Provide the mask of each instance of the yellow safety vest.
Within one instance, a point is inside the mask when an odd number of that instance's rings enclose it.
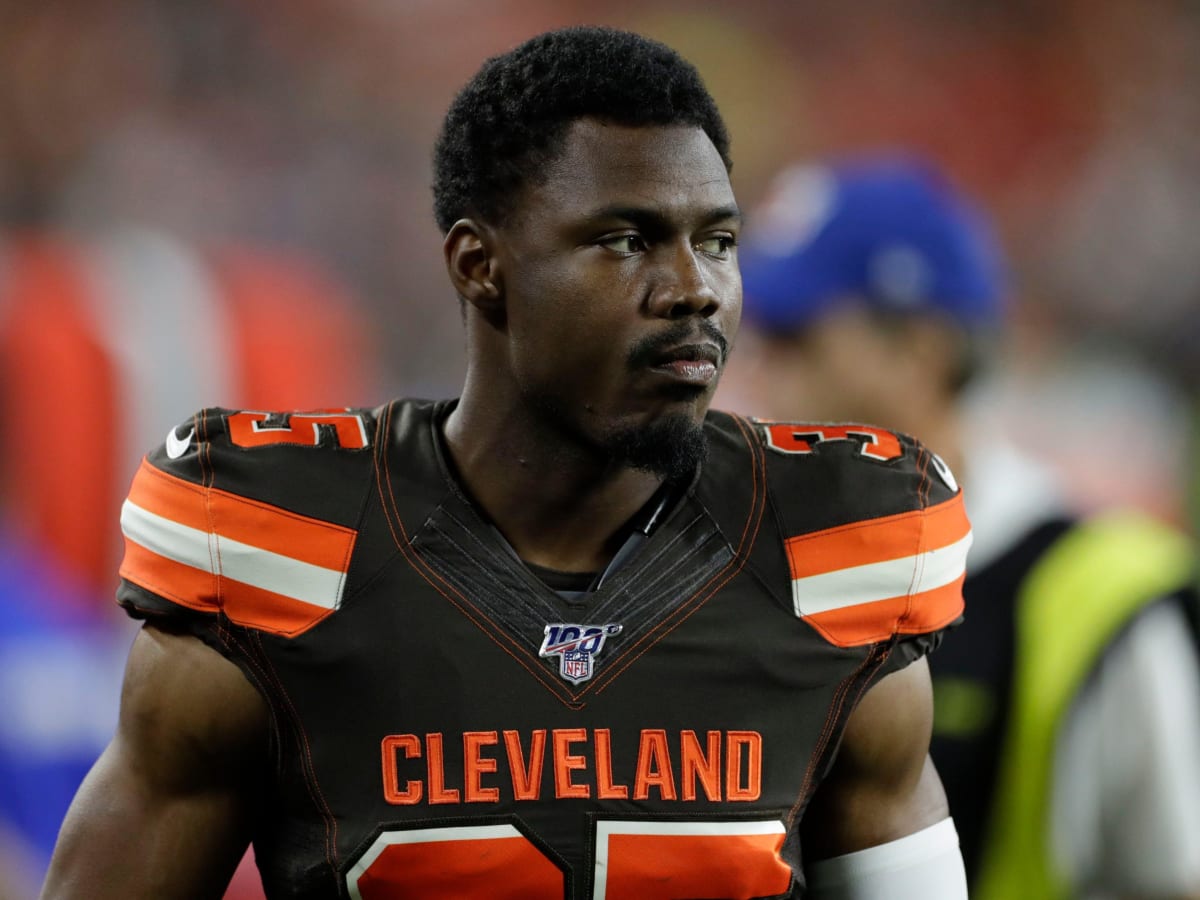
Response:
[[[1070,529],[1042,557],[1027,576],[1016,600],[1016,656],[1014,663],[1012,705],[980,872],[972,894],[974,900],[1059,900],[1070,896],[1070,887],[1051,859],[1049,814],[1055,741],[1070,703],[1118,630],[1149,601],[1184,587],[1194,575],[1195,551],[1187,537],[1139,513],[1116,513],[1095,518]]]

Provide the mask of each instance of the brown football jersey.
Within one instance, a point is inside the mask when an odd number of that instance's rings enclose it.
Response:
[[[399,401],[381,408],[285,414],[210,409],[194,416],[145,459],[121,513],[127,547],[118,599],[136,617],[170,616],[240,666],[270,704],[278,750],[273,782],[253,845],[270,898],[738,898],[799,896],[804,888],[797,823],[833,758],[847,717],[872,682],[929,651],[962,612],[961,583],[970,534],[959,491],[939,459],[910,438],[869,427],[756,422],[714,411],[707,418],[708,460],[631,558],[594,592],[568,596],[551,589],[520,561],[457,485],[445,458],[439,427],[453,403]]]

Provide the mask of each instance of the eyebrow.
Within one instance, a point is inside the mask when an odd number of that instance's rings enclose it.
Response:
[[[585,217],[590,221],[609,219],[623,219],[640,226],[662,230],[668,230],[674,227],[672,220],[657,210],[645,207],[616,204],[595,209]],[[700,223],[700,227],[708,227],[719,222],[731,222],[739,225],[744,217],[737,204],[730,204],[707,211]]]

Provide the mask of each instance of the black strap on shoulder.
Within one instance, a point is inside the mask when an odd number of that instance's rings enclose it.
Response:
[[[1200,648],[1200,589],[1195,584],[1178,592],[1176,599],[1188,622],[1190,632],[1199,650]]]

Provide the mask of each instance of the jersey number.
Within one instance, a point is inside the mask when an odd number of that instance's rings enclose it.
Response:
[[[230,439],[235,445],[248,448],[283,443],[315,447],[333,441],[338,448],[359,449],[367,447],[368,441],[365,423],[361,415],[331,410],[319,410],[310,412],[274,413],[244,411],[227,416],[227,425]]]
[[[791,869],[778,857],[786,831],[779,820],[706,822],[702,821],[599,820],[596,827],[592,900],[665,900],[682,897],[767,897],[787,893],[792,883]],[[562,900],[566,891],[565,872],[512,823],[382,832],[347,874],[347,887],[353,900],[376,900],[412,894],[437,900],[517,900]]]
[[[890,431],[864,426],[807,425],[793,424],[764,424],[768,445],[778,452],[786,454],[811,454],[819,443],[830,441],[852,441],[858,443],[860,455],[874,460],[887,461],[898,458],[904,453],[896,436]]]

